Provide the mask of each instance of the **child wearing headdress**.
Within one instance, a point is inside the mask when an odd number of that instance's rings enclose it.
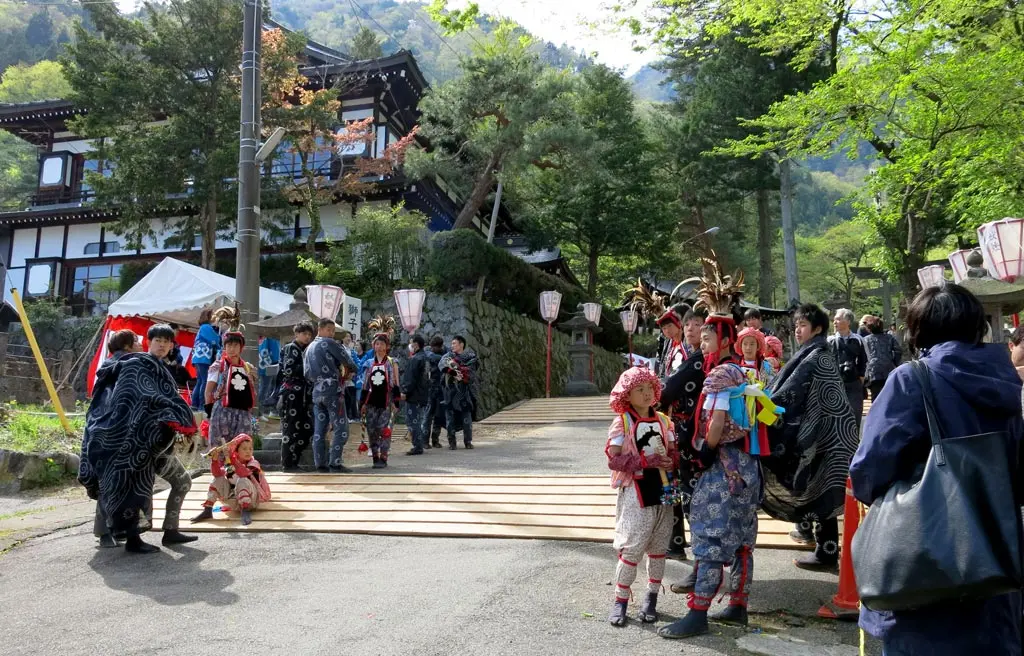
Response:
[[[782,360],[784,351],[782,341],[777,337],[773,335],[769,335],[765,337],[766,342],[767,352],[766,360],[772,367],[776,376],[782,369]]]
[[[211,472],[214,478],[209,487],[207,499],[203,504],[203,511],[193,519],[193,523],[213,518],[213,507],[218,501],[231,505],[236,505],[241,513],[241,524],[246,525],[252,524],[251,511],[257,508],[260,503],[271,499],[271,491],[260,464],[253,455],[254,446],[252,438],[247,434],[240,434],[225,445],[215,448],[207,454],[211,459]]]
[[[701,344],[708,373],[698,405],[700,409],[693,447],[704,455],[709,465],[698,481],[691,500],[691,540],[695,563],[687,616],[659,630],[659,635],[668,638],[684,638],[708,633],[708,610],[723,581],[723,567],[730,566],[732,582],[728,608],[712,618],[721,623],[747,625],[747,603],[753,563],[752,553],[757,533],[757,510],[762,498],[762,483],[758,454],[767,452],[767,444],[751,433],[746,397],[749,378],[732,354],[738,339],[732,316],[711,314],[701,331]]]
[[[209,437],[210,446],[221,446],[238,435],[250,433],[253,429],[252,412],[257,403],[256,369],[240,357],[245,343],[245,337],[241,332],[233,331],[224,333],[222,356],[209,367],[206,388],[206,406],[213,409],[210,414]]]
[[[373,459],[373,468],[386,468],[391,444],[391,422],[398,409],[401,397],[400,378],[397,364],[388,354],[390,346],[390,335],[382,331],[373,337],[373,357],[367,369],[363,387],[362,407],[361,412]]]
[[[609,405],[617,415],[610,426],[605,450],[611,475],[611,484],[618,492],[614,546],[618,553],[615,595],[609,622],[617,627],[627,624],[627,608],[639,561],[647,555],[647,592],[638,616],[643,624],[657,621],[656,604],[665,568],[665,559],[673,523],[673,504],[679,501],[666,474],[677,468],[678,454],[675,445],[674,427],[669,417],[653,410],[661,395],[661,383],[657,376],[645,367],[632,367],[623,373],[611,393]]]
[[[739,332],[735,346],[735,353],[740,356],[739,366],[752,384],[757,384],[763,389],[767,388],[774,378],[776,372],[767,359],[768,352],[766,338],[760,330],[748,327]]]

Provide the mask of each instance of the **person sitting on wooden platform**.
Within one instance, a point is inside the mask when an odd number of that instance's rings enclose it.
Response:
[[[213,517],[213,507],[219,501],[232,505],[237,505],[241,513],[241,521],[244,526],[252,523],[251,511],[257,508],[260,503],[271,499],[271,492],[260,463],[253,456],[254,447],[252,438],[246,434],[240,434],[227,444],[213,449],[205,455],[212,458],[211,469],[214,478],[209,487],[207,498],[203,505],[203,511],[192,520],[193,524]]]

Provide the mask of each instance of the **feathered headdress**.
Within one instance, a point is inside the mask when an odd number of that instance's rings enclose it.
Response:
[[[694,309],[706,309],[712,315],[725,315],[732,316],[732,309],[739,301],[743,293],[744,281],[744,273],[739,269],[732,275],[723,275],[716,253],[712,250],[709,257],[701,257],[704,272],[701,276],[685,280],[679,284],[673,292],[673,296],[682,286],[696,282],[700,284],[696,290],[697,301]]]
[[[638,278],[636,285],[626,291],[626,296],[630,310],[637,312],[645,319],[660,318],[666,311],[666,301],[670,298],[647,285],[641,278]]]
[[[378,315],[367,324],[367,329],[374,334],[374,340],[381,337],[386,339],[388,344],[392,342],[396,329],[396,322],[393,316],[387,315]]]
[[[233,332],[237,332],[242,328],[241,321],[241,314],[237,302],[232,306],[224,306],[216,310],[212,313],[211,320],[214,325],[218,325],[227,324],[228,331]]]

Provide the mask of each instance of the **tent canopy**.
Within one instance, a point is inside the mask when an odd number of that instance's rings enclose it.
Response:
[[[215,308],[235,302],[235,279],[168,257],[110,306],[107,315],[124,317],[139,316],[155,320],[193,327],[197,326],[199,312],[206,307]],[[259,317],[279,314],[288,310],[293,297],[284,293],[261,287],[259,294]]]

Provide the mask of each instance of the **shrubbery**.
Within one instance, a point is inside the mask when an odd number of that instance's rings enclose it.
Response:
[[[431,250],[426,262],[426,282],[428,291],[443,293],[457,293],[475,289],[480,276],[485,276],[484,301],[516,313],[541,321],[539,306],[540,292],[553,290],[561,293],[562,297],[559,321],[568,320],[576,311],[578,304],[590,301],[584,290],[544,272],[503,249],[488,243],[472,230],[457,230],[438,233],[433,237]],[[595,342],[609,350],[625,350],[627,343],[626,336],[616,314],[606,308],[601,321],[602,331],[595,336]]]

